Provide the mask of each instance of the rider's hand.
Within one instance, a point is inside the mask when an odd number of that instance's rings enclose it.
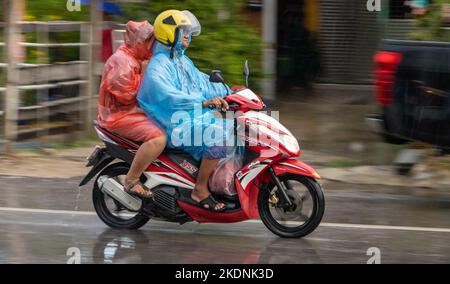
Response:
[[[220,109],[218,110],[226,111],[228,108],[229,107],[227,102],[223,99],[219,97],[217,97],[203,102],[203,107],[209,107],[210,105],[214,105],[215,109]]]
[[[229,109],[229,106],[226,100],[220,97],[217,98],[221,101],[222,106],[221,110],[225,112],[226,111]]]
[[[220,108],[221,104],[219,100],[216,98],[212,98],[214,99],[207,100],[202,103],[203,107],[207,108],[211,108],[209,107],[214,106],[214,108]]]
[[[145,60],[143,61],[142,61],[141,65],[141,69],[142,73],[145,73],[145,71],[149,63],[149,60]]]

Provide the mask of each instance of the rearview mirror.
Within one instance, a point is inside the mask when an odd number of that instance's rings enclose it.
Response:
[[[246,60],[244,66],[243,74],[245,82],[245,86],[248,87],[248,80],[250,73],[249,67],[248,60]]]
[[[215,83],[225,83],[225,81],[220,70],[213,70],[212,69],[211,74],[209,78],[209,81]]]

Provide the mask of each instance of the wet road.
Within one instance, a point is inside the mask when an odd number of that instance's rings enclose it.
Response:
[[[90,197],[91,191],[89,185],[78,191],[77,186],[79,179],[46,179],[0,176],[1,191],[0,206],[0,263],[66,263],[70,256],[66,255],[69,248],[80,249],[82,263],[297,263],[366,263],[371,256],[367,254],[368,249],[374,247],[380,250],[381,263],[450,263],[450,195],[435,194],[424,189],[385,187],[324,182],[327,207],[322,225],[308,237],[301,239],[281,239],[272,234],[257,220],[234,224],[204,224],[190,223],[182,225],[161,222],[152,220],[139,231],[121,231],[110,229],[100,221],[93,211]]]

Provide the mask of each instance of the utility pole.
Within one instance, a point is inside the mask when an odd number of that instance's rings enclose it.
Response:
[[[277,46],[277,11],[278,5],[277,0],[263,0],[263,24],[262,22],[263,29],[263,60],[262,64],[264,75],[263,84],[263,95],[265,99],[272,100],[276,100],[276,83],[277,51],[276,44]]]
[[[98,0],[90,0],[90,15],[89,34],[88,57],[88,77],[87,96],[85,102],[86,109],[85,113],[84,126],[87,133],[92,133],[92,122],[95,118],[94,106],[97,104],[94,101],[94,95],[97,95],[98,85],[98,76],[96,70],[100,52],[101,44],[101,32],[103,17],[102,11],[98,8],[102,6],[102,1]]]
[[[7,70],[7,78],[5,98],[5,127],[6,149],[7,152],[13,152],[12,144],[17,138],[18,133],[19,103],[20,102],[19,93],[17,86],[20,82],[19,71],[16,64],[23,59],[22,49],[18,44],[21,32],[18,22],[22,20],[25,9],[25,0],[4,0],[5,26],[5,43]]]

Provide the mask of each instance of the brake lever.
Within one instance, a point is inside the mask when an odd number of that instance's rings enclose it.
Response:
[[[239,104],[237,103],[231,103],[230,105],[229,103],[229,108],[232,110],[234,110],[238,108],[239,106]]]

